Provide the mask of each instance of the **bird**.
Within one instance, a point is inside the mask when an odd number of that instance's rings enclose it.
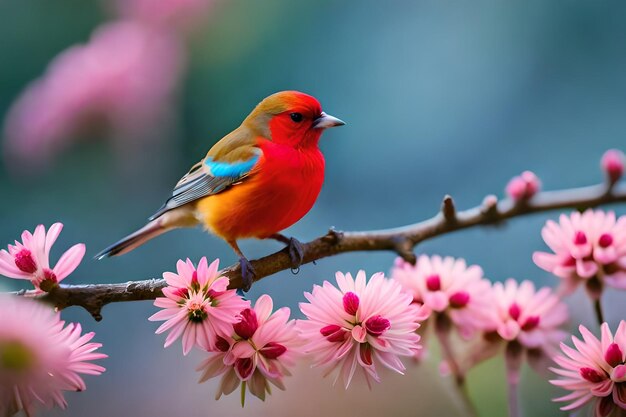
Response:
[[[176,184],[171,195],[143,227],[108,247],[96,255],[97,259],[125,254],[154,238],[173,229],[200,225],[229,244],[238,257],[242,276],[242,290],[248,292],[256,276],[253,266],[239,248],[238,240],[247,238],[274,239],[287,245],[293,267],[297,268],[303,261],[303,245],[295,238],[279,233],[294,224],[308,213],[317,199],[324,181],[325,159],[318,145],[324,129],[345,125],[343,121],[324,112],[318,100],[312,96],[298,91],[281,91],[268,96],[259,103],[237,128],[217,142],[199,162],[194,165]]]

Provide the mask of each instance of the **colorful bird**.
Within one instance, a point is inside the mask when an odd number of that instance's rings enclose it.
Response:
[[[124,254],[163,233],[176,228],[191,227],[201,224],[210,232],[224,239],[238,255],[242,273],[244,291],[248,291],[255,276],[254,268],[238,247],[237,240],[244,238],[275,239],[288,245],[290,255],[294,268],[301,264],[303,256],[302,244],[294,238],[289,238],[279,233],[299,220],[312,208],[322,187],[324,176],[324,158],[318,146],[321,134],[327,128],[345,125],[343,121],[323,112],[320,103],[312,96],[296,91],[282,91],[265,98],[250,114],[239,127],[216,143],[204,158],[190,169],[175,186],[172,195],[142,228],[99,253],[97,259]]]

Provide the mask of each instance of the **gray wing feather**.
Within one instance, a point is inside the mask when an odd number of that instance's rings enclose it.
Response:
[[[202,169],[198,169],[196,164],[180,181],[174,189],[172,195],[149,219],[151,221],[159,217],[168,211],[209,195],[217,194],[240,182],[250,174],[249,172],[238,176],[214,176]]]

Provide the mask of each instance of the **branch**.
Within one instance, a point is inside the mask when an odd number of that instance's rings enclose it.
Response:
[[[613,203],[626,201],[626,186],[615,187],[605,184],[599,184],[593,186],[538,193],[530,200],[514,201],[510,199],[499,201],[492,195],[486,197],[481,205],[464,211],[457,211],[450,195],[444,198],[440,211],[430,219],[398,228],[371,231],[349,232],[341,232],[331,229],[327,234],[307,243],[303,244],[304,253],[303,264],[310,263],[323,258],[347,252],[388,250],[395,252],[405,260],[414,263],[416,259],[413,249],[420,242],[441,235],[479,225],[493,225],[514,217],[535,213],[566,208],[583,209]],[[101,320],[100,308],[109,303],[127,301],[152,300],[162,295],[161,290],[166,284],[163,278],[114,284],[72,285],[62,285],[43,295],[34,295],[34,291],[20,291],[20,295],[35,296],[54,305],[59,309],[75,305],[85,308],[97,320]],[[251,261],[256,273],[255,281],[292,267],[287,248],[265,257]],[[223,270],[224,274],[230,278],[231,288],[240,288],[242,284],[240,267],[238,263]]]

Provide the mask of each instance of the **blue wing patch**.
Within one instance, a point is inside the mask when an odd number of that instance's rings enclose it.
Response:
[[[223,177],[238,178],[249,173],[259,160],[259,155],[255,155],[248,160],[234,163],[220,162],[213,161],[212,159],[207,157],[205,164],[209,169],[211,174],[216,177]]]
[[[260,157],[258,152],[248,160],[234,163],[220,162],[213,161],[211,158],[207,158],[203,164],[209,172],[201,170],[202,162],[195,165],[190,171],[176,186],[171,197],[166,202],[149,220],[153,220],[168,211],[203,197],[219,193],[238,183],[250,174]]]

